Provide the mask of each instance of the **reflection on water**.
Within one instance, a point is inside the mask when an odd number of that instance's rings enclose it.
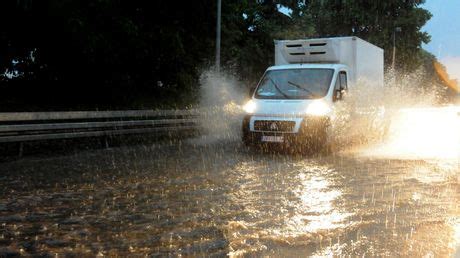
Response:
[[[451,246],[449,247],[456,250],[454,256],[455,258],[460,257],[460,218],[458,217],[457,217],[454,222],[451,223],[451,224],[453,231],[453,240]]]
[[[345,221],[350,214],[343,211],[336,202],[340,199],[342,194],[340,190],[331,187],[335,172],[325,166],[319,166],[312,162],[298,161],[286,166],[279,162],[288,161],[281,157],[274,157],[273,160],[266,160],[259,166],[246,162],[234,168],[240,173],[233,173],[235,177],[231,180],[238,182],[238,189],[231,193],[231,200],[243,205],[246,216],[240,217],[238,221],[229,222],[227,230],[231,250],[229,254],[233,256],[271,249],[277,246],[301,246],[310,244],[327,232],[332,232],[338,228],[344,228],[349,223]]]
[[[47,159],[25,159],[18,162],[3,163],[0,169],[0,252],[3,248],[25,255],[86,255],[127,256],[132,255],[175,256],[230,255],[294,257],[300,255],[311,256],[400,256],[417,257],[431,254],[442,257],[452,255],[459,242],[458,235],[460,208],[460,197],[458,171],[452,163],[440,161],[406,160],[360,157],[348,153],[332,156],[308,157],[259,153],[246,150],[237,142],[197,144],[193,142],[103,150]]]
[[[419,160],[404,176],[406,180],[415,180],[424,186],[417,191],[413,191],[411,201],[419,207],[429,207],[427,211],[419,208],[414,215],[416,219],[423,217],[422,213],[432,213],[433,219],[420,222],[418,226],[412,226],[409,238],[410,240],[405,252],[414,252],[414,243],[428,241],[423,248],[419,248],[419,252],[429,256],[436,256],[432,249],[444,243],[449,243],[437,254],[441,256],[448,256],[455,252],[454,257],[460,257],[460,240],[459,229],[460,209],[458,202],[460,175],[460,106],[451,106],[440,108],[409,108],[400,110],[392,119],[388,134],[388,138],[385,143],[378,146],[369,147],[360,152],[360,156],[371,157],[381,159],[396,159]],[[448,204],[446,205],[436,206],[436,204]],[[431,190],[429,185],[436,188]],[[445,218],[440,220],[435,218]]]
[[[288,222],[286,227],[291,234],[299,234],[318,232],[321,230],[332,230],[337,228],[347,226],[344,222],[347,217],[350,216],[350,213],[345,213],[336,208],[333,202],[340,198],[342,194],[340,190],[331,189],[331,184],[325,177],[313,175],[314,176],[303,174],[299,174],[299,181],[301,185],[295,192],[299,197],[301,201],[301,205],[299,205],[297,213]],[[326,170],[325,173],[332,173],[333,171]]]

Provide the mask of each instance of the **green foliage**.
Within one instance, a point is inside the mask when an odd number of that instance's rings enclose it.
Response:
[[[420,30],[431,17],[431,14],[426,10],[419,7],[425,0],[407,0],[403,1],[399,0],[379,1],[347,0],[313,0],[308,2],[316,24],[317,36],[344,36],[355,35],[385,49],[385,62],[387,66],[392,63],[393,34],[395,36],[396,48],[397,52],[396,65],[397,69],[404,72],[409,72],[418,68],[422,63],[422,57],[421,44],[430,42],[430,37],[427,33]],[[397,27],[401,28],[401,32],[396,32]]]
[[[173,1],[71,0],[6,0],[0,2],[0,71],[10,71],[10,77],[0,75],[0,104],[0,110],[75,109],[159,108],[189,105],[197,101],[200,73],[214,64],[216,1],[202,0],[177,2]],[[254,83],[268,66],[273,63],[273,40],[312,37],[343,36],[356,35],[385,49],[387,67],[391,62],[392,39],[394,27],[402,27],[402,32],[396,34],[397,68],[403,71],[412,71],[427,61],[420,45],[429,41],[429,35],[419,30],[431,16],[429,12],[419,7],[423,0],[387,1],[337,0],[244,0],[232,1],[222,0],[222,64],[228,70],[233,71],[245,81]],[[278,11],[279,4],[289,9],[291,15],[286,15]]]
[[[253,83],[257,80],[267,67],[273,64],[273,43],[274,39],[288,39],[303,38],[312,36],[314,32],[314,26],[309,13],[307,6],[298,1],[293,1],[286,0],[282,1],[237,1],[236,2],[226,1],[229,5],[224,4],[223,10],[227,8],[223,15],[223,29],[222,40],[223,60],[227,67],[236,71],[243,80]],[[279,3],[292,10],[292,14],[288,16],[278,11]]]

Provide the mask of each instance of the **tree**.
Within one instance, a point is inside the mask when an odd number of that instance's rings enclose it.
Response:
[[[0,2],[0,18],[2,22],[0,54],[1,58],[0,71],[15,71],[19,76],[2,76],[0,86],[3,90],[2,103],[17,97],[18,106],[26,104],[31,110],[40,109],[76,109],[81,108],[92,109],[133,108],[171,106],[180,103],[190,103],[189,97],[198,83],[200,68],[205,62],[213,46],[214,30],[214,8],[207,0],[185,2],[180,5],[171,1],[120,1],[96,0],[92,1],[68,0],[49,0],[45,1],[23,0],[8,0]],[[16,109],[12,106],[3,106],[3,110]]]
[[[274,55],[274,39],[290,39],[311,37],[314,33],[313,24],[308,8],[302,1],[282,0],[283,1],[266,0],[264,1],[237,1],[224,7],[229,13],[223,14],[223,24],[226,24],[223,31],[223,39],[224,61],[239,74],[242,79],[248,81],[253,84],[259,79],[261,75],[268,66],[273,65]],[[285,15],[278,10],[281,5],[291,10],[290,16]]]
[[[422,65],[422,59],[421,44],[429,42],[430,36],[425,32],[421,31],[422,26],[431,18],[431,14],[426,10],[420,7],[424,0],[407,0],[403,1],[397,0],[381,1],[345,0],[310,0],[308,4],[316,24],[315,28],[318,36],[348,36],[353,35],[364,39],[384,49],[385,51],[385,62],[388,66],[391,62],[393,43],[393,34],[396,27],[400,27],[402,32],[397,35],[396,45],[397,49],[397,66],[400,71],[405,72],[410,72]]]
[[[178,2],[171,1],[73,0],[4,0],[0,4],[0,110],[109,109],[183,107],[197,101],[200,73],[213,65],[215,44],[216,1],[202,0]],[[386,64],[391,63],[392,36],[395,27],[401,27],[403,31],[397,38],[397,68],[402,71],[412,71],[425,62],[421,44],[429,41],[429,36],[419,30],[431,16],[428,11],[420,8],[424,0],[387,1],[333,0],[239,0],[222,2],[222,61],[225,68],[238,74],[240,78],[253,84],[268,66],[273,64],[273,40],[311,37],[344,36],[355,35],[386,49]],[[278,11],[282,5],[291,12],[287,15]]]

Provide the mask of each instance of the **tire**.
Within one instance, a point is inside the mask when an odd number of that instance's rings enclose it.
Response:
[[[328,138],[328,128],[330,124],[328,118],[311,118],[306,120],[306,125],[302,126],[300,133],[300,138],[303,142],[302,146],[306,152],[311,154],[321,152],[326,149]]]
[[[253,145],[253,137],[250,131],[249,125],[250,117],[248,114],[247,116],[245,116],[242,122],[242,140],[245,146],[249,147]]]
[[[247,147],[250,147],[254,145],[252,144],[254,144],[251,136],[247,132],[243,131],[242,140],[243,144]]]
[[[307,142],[310,151],[315,152],[320,152],[324,149],[325,149],[327,142],[327,130],[326,126],[321,126],[320,128],[316,128],[310,136],[310,138]]]

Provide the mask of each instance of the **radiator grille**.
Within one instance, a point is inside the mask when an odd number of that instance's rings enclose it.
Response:
[[[257,120],[255,121],[254,122],[254,127],[255,131],[260,131],[281,132],[292,132],[296,123],[293,121],[277,121],[261,120]]]

